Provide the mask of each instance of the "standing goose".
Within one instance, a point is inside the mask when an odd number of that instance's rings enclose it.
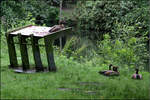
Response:
[[[109,66],[109,70],[99,71],[100,74],[103,74],[108,71],[111,71],[111,67],[114,65],[110,64]]]
[[[120,73],[118,71],[118,67],[117,66],[113,66],[113,71],[108,71],[104,73],[104,75],[109,76],[119,76]]]
[[[137,69],[135,69],[136,73],[132,75],[132,79],[142,79],[142,75],[138,74],[139,69],[135,68]]]

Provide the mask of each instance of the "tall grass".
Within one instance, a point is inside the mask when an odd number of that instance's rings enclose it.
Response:
[[[55,59],[58,70],[57,72],[40,73],[30,74],[19,74],[15,73],[10,69],[8,69],[9,60],[8,57],[7,47],[4,43],[0,45],[4,48],[1,49],[1,84],[0,82],[1,90],[1,99],[63,99],[84,98],[89,98],[93,99],[97,98],[100,99],[109,98],[122,99],[129,98],[148,99],[150,92],[149,94],[150,74],[147,72],[143,71],[139,73],[143,75],[143,80],[133,80],[132,81],[131,76],[134,72],[123,69],[120,69],[120,76],[116,77],[106,77],[98,74],[98,70],[103,70],[108,68],[108,64],[102,64],[100,61],[99,63],[96,57],[89,61],[83,62],[85,63],[74,61],[72,57],[68,58],[66,56],[62,55],[60,55],[55,49]],[[46,65],[46,58],[43,54],[42,59],[42,61],[45,61],[44,65]],[[45,48],[41,48],[41,53],[45,52]],[[32,59],[29,63],[34,64],[33,60]],[[32,54],[32,50],[29,50],[30,55]],[[17,46],[17,53],[19,52],[19,48]],[[31,49],[30,46],[29,49]]]

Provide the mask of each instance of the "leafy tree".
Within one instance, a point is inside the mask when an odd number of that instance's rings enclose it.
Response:
[[[78,21],[77,26],[78,27],[80,31],[79,34],[82,36],[88,36],[91,40],[95,40],[102,39],[103,34],[107,33],[111,33],[111,29],[112,30],[114,26],[114,22],[117,20],[118,21],[120,21],[120,18],[124,16],[132,9],[133,9],[134,4],[132,2],[128,1],[119,1],[115,0],[111,1],[110,0],[106,1],[102,0],[100,1],[94,1],[96,2],[91,1],[87,1],[84,3],[78,3],[78,9],[77,7],[75,14],[74,12],[75,19],[79,20]]]
[[[33,18],[35,18],[35,23],[39,25],[44,25],[44,24],[48,26],[51,26],[55,24],[56,23],[58,23],[58,17],[59,9],[55,8],[56,7],[51,6],[51,4],[49,0],[25,0],[21,1],[17,0],[6,0],[1,2],[1,11],[3,18],[8,19],[6,20],[7,24],[7,27],[10,28],[12,27],[11,24],[16,24],[16,26],[19,22],[20,21],[25,20],[30,14],[30,16],[29,20]]]

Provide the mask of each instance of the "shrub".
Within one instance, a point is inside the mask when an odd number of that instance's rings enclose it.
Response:
[[[138,68],[143,69],[147,67],[148,67],[146,62],[148,58],[148,52],[145,46],[146,44],[144,42],[146,38],[129,37],[128,35],[124,34],[124,38],[126,38],[126,40],[124,40],[121,38],[117,38],[112,40],[108,34],[107,34],[105,35],[104,36],[104,40],[103,40],[99,42],[98,41],[99,49],[98,54],[103,58],[103,62],[106,63],[112,63],[118,65],[122,67],[128,66],[132,67],[131,70],[134,67],[140,67]]]
[[[2,16],[6,19],[7,27],[10,28],[12,27],[11,24],[16,25],[20,22],[18,21],[26,20],[27,16],[29,19],[29,20],[33,18],[35,18],[34,22],[39,25],[44,25],[44,24],[48,26],[51,26],[58,22],[58,16],[59,10],[56,8],[51,6],[48,2],[49,1],[41,0],[28,0],[20,1],[14,0],[8,1],[10,0],[6,0],[1,2],[1,18]],[[28,15],[30,14],[31,16],[29,17]]]
[[[86,58],[91,59],[92,56],[93,58],[93,53],[91,51],[95,49],[95,45],[88,39],[87,38],[83,38],[75,36],[74,36],[70,38],[64,47],[63,52],[64,55],[67,55],[68,59],[70,57],[72,57],[77,60],[80,61],[80,60],[83,61],[82,57],[83,58]]]
[[[78,21],[77,26],[79,29],[79,35],[85,37],[83,36],[87,36],[92,40],[98,40],[102,39],[103,34],[108,32],[111,33],[112,28],[113,30],[114,25],[113,25],[116,20],[119,21],[121,17],[125,16],[133,7],[134,6],[132,2],[128,1],[119,1],[115,0],[111,1],[106,1],[102,0],[100,1],[94,1],[96,2],[91,1],[87,1],[81,5],[81,3],[78,3],[78,6],[74,15],[75,19],[79,20]]]

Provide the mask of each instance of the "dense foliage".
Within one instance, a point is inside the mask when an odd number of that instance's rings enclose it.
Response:
[[[61,0],[2,0],[1,3],[1,34],[2,37],[0,46],[1,52],[0,61],[1,59],[1,80],[0,84],[1,90],[1,99],[67,99],[65,98],[71,99],[84,98],[95,99],[123,99],[127,98],[132,99],[149,99],[150,90],[149,86],[150,82],[150,77],[148,61],[149,54],[148,47],[149,20],[150,16],[149,15],[150,10],[148,0],[100,0],[92,0],[96,2],[93,2],[88,0],[63,0],[63,6],[67,7],[66,6],[68,1],[72,3],[76,3],[78,1],[78,4],[75,11],[69,9],[73,14],[71,12],[72,17],[64,17],[64,20],[67,22],[66,27],[69,26],[73,27],[73,36],[67,39],[67,41],[61,53],[59,47],[54,46],[54,56],[56,65],[58,69],[56,73],[50,72],[46,73],[24,74],[18,74],[14,73],[11,69],[8,69],[9,61],[9,57],[7,48],[5,35],[6,31],[12,29],[30,24],[34,24],[44,26],[51,26],[58,23],[58,15],[59,11],[58,7]],[[116,77],[108,77],[101,75],[99,75],[98,71],[108,69],[108,64],[112,64],[119,67],[120,76]],[[31,68],[35,65],[33,54],[32,47],[31,45],[27,45],[29,57]],[[41,58],[43,66],[47,66],[47,59],[45,49],[45,47],[40,47]],[[143,78],[142,80],[135,80],[131,79],[132,74],[136,72],[134,70],[136,67],[140,69],[139,73],[142,74]],[[22,62],[19,45],[16,44],[16,49],[18,64],[21,66]],[[38,43],[43,44],[43,39],[40,39]],[[14,37],[16,42],[19,39]],[[30,37],[29,40],[30,43]]]
[[[137,27],[141,27],[140,31],[149,29],[148,28],[148,20],[149,12],[148,14],[149,8],[147,7],[149,6],[145,7],[147,5],[142,6],[139,6],[137,2],[133,1],[118,1],[116,0],[110,1],[100,0],[102,1],[98,1],[92,2],[94,1],[88,1],[82,4],[78,2],[78,6],[74,15],[75,19],[77,19],[78,20],[77,25],[81,32],[79,34],[82,36],[87,36],[91,39],[94,40],[101,39],[102,35],[106,33],[112,34],[111,33],[115,26],[116,25],[116,21],[123,23],[121,24],[128,23],[131,27],[131,25]],[[139,26],[139,25],[143,25],[144,26]],[[137,26],[134,25],[136,24]],[[128,21],[130,22],[127,22]]]
[[[10,28],[11,28],[13,24],[14,25],[17,27],[19,26],[18,24],[22,21],[26,19],[28,20],[32,20],[30,19],[34,18],[34,23],[40,25],[44,25],[44,24],[48,26],[55,25],[53,24],[58,23],[58,14],[59,10],[56,8],[52,6],[51,5],[50,1],[44,0],[26,0],[22,1],[14,0],[8,1],[10,0],[6,0],[1,2],[1,17],[3,17],[3,22],[4,20],[6,24],[7,22],[7,27]]]
[[[116,21],[120,21],[121,17],[125,16],[129,11],[133,9],[134,4],[133,3],[128,1],[129,2],[122,1],[120,2],[115,0],[113,1],[107,1],[101,0],[103,1],[98,1],[92,2],[94,1],[88,1],[81,5],[81,3],[78,3],[79,8],[76,9],[75,17],[78,21],[78,27],[81,32],[80,31],[81,36],[87,36],[91,39],[94,40],[101,39],[103,34],[110,32],[109,33],[113,32],[111,31],[114,27],[114,22]]]
[[[143,66],[147,66],[148,53],[148,49],[147,44],[148,38],[147,38],[149,31],[148,32],[149,24],[149,7],[146,0],[142,2],[136,1],[121,1],[113,0],[115,1],[96,0],[95,2],[91,1],[83,1],[79,2],[75,11],[72,18],[64,18],[67,22],[68,26],[74,26],[74,32],[75,36],[69,40],[64,48],[63,53],[69,57],[73,56],[74,58],[79,60],[83,56],[89,59],[94,56],[95,53],[102,57],[104,63],[106,62],[110,63],[115,61],[119,64],[123,63],[130,66],[130,65]],[[55,3],[59,1],[55,0],[44,0],[40,1],[34,0],[25,0],[21,2],[17,0],[8,1],[2,1],[1,5],[2,17],[2,28],[3,34],[6,30],[5,31],[5,27],[9,28],[7,29],[23,26],[27,24],[34,24],[50,26],[54,24],[58,23],[58,9],[52,6]],[[108,37],[110,38],[105,38],[105,34],[109,34]],[[85,48],[89,48],[88,50]],[[4,41],[4,39],[1,40]]]
[[[97,43],[97,45],[91,46],[86,45],[87,48],[90,48],[99,47],[93,51],[100,56],[99,57],[103,63],[115,63],[119,65],[129,66],[131,65],[138,67],[144,68],[147,69],[149,68],[148,63],[148,44],[149,22],[149,7],[146,0],[139,2],[141,1],[116,1],[118,0],[108,1],[102,0],[100,1],[98,0],[94,2],[93,1],[79,2],[78,3],[78,7],[76,8],[76,12],[74,12],[74,16],[71,19],[67,20],[68,22],[77,23],[73,25],[75,26],[74,33],[78,36],[83,39],[83,37],[88,37],[83,41],[92,40],[93,45]],[[83,42],[83,48],[81,45],[80,47],[82,51],[82,53],[80,52],[76,55],[85,56],[85,52],[87,52],[86,48],[84,48],[83,50],[84,44]],[[75,41],[73,42],[76,44],[70,44],[71,50],[72,52],[72,48],[77,46],[75,45],[79,43],[79,38]],[[89,52],[91,53],[86,53],[87,56],[93,55],[94,57],[94,52]],[[75,49],[76,53],[77,53],[79,49]],[[108,37],[110,38],[104,38],[106,37],[104,36]],[[70,55],[69,49],[68,51]],[[72,24],[69,25],[72,26]]]

